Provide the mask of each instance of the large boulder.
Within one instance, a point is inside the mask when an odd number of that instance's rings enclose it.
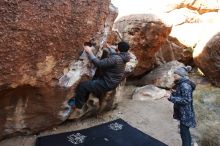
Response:
[[[116,46],[118,42],[120,42],[122,40],[122,36],[121,35],[118,31],[113,29],[108,37],[107,41],[108,43]]]
[[[214,31],[218,32],[219,31],[220,17],[219,8],[220,10],[220,3],[216,0],[211,1],[203,0],[170,0],[169,4],[172,8],[164,15],[166,21],[167,21],[173,25],[172,32],[171,30],[170,36],[177,38],[179,42],[180,42],[187,47],[194,48],[195,48],[199,41],[203,39],[206,35],[206,34],[212,32],[210,31]]]
[[[220,24],[220,12],[219,14],[220,10],[219,12],[213,12],[205,13],[201,15],[200,16],[199,22],[200,21],[202,23],[208,23],[215,24],[213,23]]]
[[[208,79],[215,85],[219,87],[220,87],[220,32],[218,32],[218,33],[211,37],[210,36],[200,42],[195,49],[193,55],[195,64],[199,67]]]
[[[183,67],[184,65],[184,64],[177,61],[171,61],[156,68],[146,75],[136,82],[137,85],[140,86],[147,85],[151,84],[161,88],[168,89],[172,88],[174,81],[174,70],[179,67]]]
[[[185,23],[198,23],[200,20],[200,16],[196,11],[188,9],[189,8],[182,8],[178,9],[175,9],[168,13],[162,13],[161,15],[165,17],[166,17],[166,22],[170,23],[174,26],[181,25]]]
[[[73,95],[75,88],[80,80],[91,77],[93,73],[87,59],[79,59],[79,55],[82,50],[83,43],[91,40],[95,42],[97,46],[94,52],[98,55],[102,52],[101,48],[106,41],[108,35],[111,30],[111,27],[117,15],[117,9],[111,5],[109,0],[105,0],[101,1],[97,0],[85,1],[74,1],[62,0],[58,1],[50,0],[36,0],[22,1],[11,0],[9,1],[0,1],[1,8],[0,9],[0,76],[0,139],[13,134],[23,133],[24,134],[34,133],[61,123],[65,119],[58,114],[62,109],[62,103]]]
[[[178,41],[187,47],[194,48],[195,48],[199,41],[200,41],[207,36],[206,35],[214,31],[217,32],[218,32],[219,28],[219,24],[217,23],[184,23],[184,24],[173,27],[172,32],[171,30],[170,36],[174,38],[177,38]]]
[[[213,1],[205,0],[170,0],[169,5],[169,10],[167,11],[170,11],[174,9],[186,8],[197,11],[197,12],[201,14],[209,12],[218,12],[216,11],[220,10],[220,6],[219,8],[220,2],[217,0],[211,0]]]
[[[193,63],[192,50],[190,47],[187,47],[178,41],[177,39],[170,36],[169,36],[165,43],[161,46],[159,50],[155,55],[156,59],[156,63],[154,63],[158,66],[166,63],[172,61],[176,60],[185,64],[191,64]]]
[[[132,96],[133,101],[134,100],[147,101],[157,100],[162,98],[166,95],[166,91],[165,89],[161,89],[153,85],[144,85],[146,86],[136,88]]]
[[[154,57],[156,53],[160,48],[160,47],[166,40],[171,30],[171,26],[170,26],[166,24],[158,17],[154,15],[150,14],[136,14],[138,15],[133,15],[125,16],[116,21],[114,25],[114,29],[118,31],[121,35],[122,39],[128,42],[129,42],[130,46],[131,46],[131,50],[137,58],[138,63],[137,66],[134,71],[131,75],[131,77],[134,77],[142,75],[147,72],[153,69],[155,61],[155,57]]]

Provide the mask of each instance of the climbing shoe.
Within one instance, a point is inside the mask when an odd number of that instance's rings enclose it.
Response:
[[[76,106],[75,105],[75,98],[72,98],[68,100],[68,105],[72,107]]]

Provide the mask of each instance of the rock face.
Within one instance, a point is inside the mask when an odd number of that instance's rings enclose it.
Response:
[[[171,61],[176,60],[185,64],[192,64],[193,62],[192,52],[191,48],[189,48],[182,44],[175,38],[173,38],[169,36],[165,43],[161,46],[159,50],[156,54],[155,56],[156,58],[156,65],[161,65]]]
[[[100,49],[106,41],[112,25],[117,15],[117,9],[111,5],[109,0],[105,0],[101,1],[97,0],[85,1],[74,1],[62,0],[58,1],[48,0],[46,1],[42,0],[36,1],[32,0],[28,1],[20,1],[13,0],[9,1],[0,1],[0,67],[0,132],[0,140],[9,135],[21,133],[27,134],[36,132],[49,127],[59,124],[64,121],[58,115],[62,105],[63,101],[73,96],[74,90],[80,80],[90,77],[93,73],[87,59],[79,59],[79,53],[81,52],[83,43],[92,40],[97,44],[95,51],[99,55],[101,51]]]
[[[141,86],[146,85],[147,85],[151,84],[161,88],[169,89],[171,88],[174,81],[173,73],[176,68],[184,66],[185,65],[177,61],[172,61],[160,66],[153,70],[138,81],[137,80],[137,85]]]
[[[131,50],[137,58],[138,63],[137,66],[134,71],[131,75],[131,77],[133,77],[142,75],[148,71],[150,71],[154,66],[155,58],[155,54],[159,49],[161,45],[165,42],[171,30],[171,27],[166,24],[160,19],[156,16],[151,14],[142,14],[138,15],[131,15],[120,18],[114,25],[114,29],[118,31],[121,35],[123,40],[128,41],[131,47]]]
[[[196,10],[197,12],[201,14],[209,12],[217,12],[220,8],[219,9],[220,2],[217,0],[207,1],[209,0],[174,0],[176,1],[172,0],[170,1],[172,1],[170,7],[170,9],[174,9],[178,8],[177,9],[185,7],[192,10]]]
[[[171,16],[171,20],[176,17],[173,14],[176,12],[178,12],[178,19],[173,19],[173,25],[174,25],[170,34],[174,38],[175,38],[182,44],[188,48],[192,48],[194,52],[193,53],[195,63],[204,73],[210,80],[215,85],[219,86],[219,50],[218,52],[219,44],[219,35],[216,35],[212,40],[211,38],[213,35],[219,32],[220,20],[220,2],[216,0],[211,1],[203,0],[182,0],[172,1],[173,6],[168,13],[168,17]],[[179,17],[181,15],[182,13],[182,17]]]
[[[220,16],[219,9],[220,11],[220,5],[219,1],[215,0],[211,1],[203,0],[171,0],[170,3],[170,10],[167,11],[165,20],[172,24],[173,26],[170,35],[171,36],[178,39],[179,43],[180,42],[187,47],[194,48],[195,48],[199,41],[200,41],[209,33],[213,31],[218,32],[219,30],[220,18],[219,20]]]
[[[135,100],[145,101],[150,100],[155,100],[160,99],[164,97],[166,93],[166,90],[165,89],[161,89],[153,85],[145,85],[147,86],[140,87],[135,89],[135,90],[132,96],[132,99]]]
[[[194,51],[193,55],[195,64],[199,67],[208,79],[215,85],[219,87],[220,87],[220,32],[219,32],[215,35],[208,41],[209,38],[205,39],[198,44]]]
[[[109,34],[107,42],[110,44],[115,45],[122,40],[122,37],[120,33],[116,30],[112,30],[110,36]]]

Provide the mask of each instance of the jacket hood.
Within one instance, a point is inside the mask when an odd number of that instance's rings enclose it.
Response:
[[[194,84],[191,80],[190,81],[188,77],[182,77],[184,78],[180,78],[180,79],[175,81],[176,84],[180,84],[184,82],[185,83],[189,84],[192,88],[194,91],[196,87],[195,82]]]
[[[125,63],[126,63],[127,61],[128,63],[131,58],[128,52],[120,52],[118,55],[122,58]]]

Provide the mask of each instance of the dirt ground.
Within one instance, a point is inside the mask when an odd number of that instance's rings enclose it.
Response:
[[[42,132],[38,135],[23,136],[15,137],[1,141],[0,146],[35,146],[35,141],[38,136],[48,135],[82,129],[94,126],[103,123],[110,121],[114,119],[121,118],[123,119],[133,126],[139,129],[145,133],[171,146],[181,146],[181,140],[178,131],[178,122],[172,119],[172,104],[165,99],[144,101],[136,101],[129,99],[123,99],[119,104],[119,106],[114,110],[103,114],[98,117],[88,118],[84,120],[72,122],[67,122],[53,129]]]

